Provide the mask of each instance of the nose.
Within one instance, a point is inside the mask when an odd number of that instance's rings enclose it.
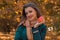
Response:
[[[27,16],[28,17],[31,15],[28,13]]]
[[[27,14],[27,18],[31,18],[31,14]]]

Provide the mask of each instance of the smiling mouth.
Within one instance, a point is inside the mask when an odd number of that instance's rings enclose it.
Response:
[[[28,16],[28,18],[32,18],[32,16]]]

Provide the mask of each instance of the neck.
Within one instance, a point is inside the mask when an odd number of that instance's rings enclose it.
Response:
[[[37,19],[33,19],[35,20],[30,21],[32,27],[34,27],[34,26],[37,21]]]

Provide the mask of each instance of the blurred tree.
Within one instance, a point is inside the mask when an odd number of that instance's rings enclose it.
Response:
[[[0,21],[0,31],[2,31],[3,32],[5,30],[6,32],[9,32],[12,28],[15,28],[16,29],[18,24],[19,24],[21,15],[22,16],[22,9],[24,4],[31,2],[35,3],[41,9],[40,11],[41,11],[42,14],[44,14],[44,16],[46,20],[46,23],[48,27],[53,27],[55,29],[55,31],[60,31],[60,27],[59,27],[60,25],[59,25],[60,24],[60,0],[0,0],[0,19],[1,21]],[[9,31],[8,31],[9,28]],[[9,24],[9,25],[8,25]],[[8,28],[7,27],[8,27]],[[6,29],[6,30],[5,29]]]

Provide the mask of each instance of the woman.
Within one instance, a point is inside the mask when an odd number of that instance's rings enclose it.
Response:
[[[15,36],[15,40],[44,40],[45,39],[46,31],[46,25],[44,23],[44,19],[40,24],[40,25],[36,27],[34,26],[37,22],[38,18],[42,15],[40,15],[40,11],[36,6],[34,3],[29,3],[23,6],[23,10],[22,15],[21,22],[16,32]]]

